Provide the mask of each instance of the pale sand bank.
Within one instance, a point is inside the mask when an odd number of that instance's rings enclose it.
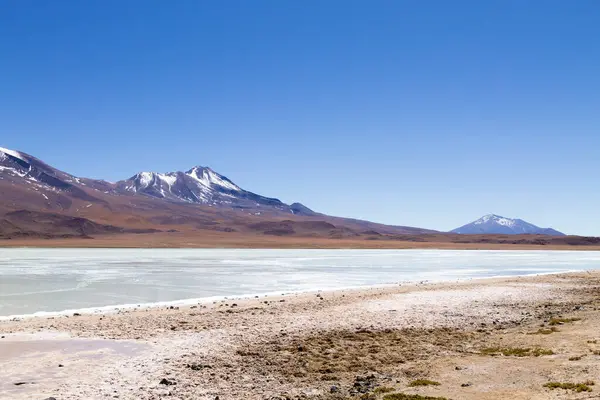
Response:
[[[594,380],[600,385],[600,319],[600,272],[483,280],[454,283],[404,286],[231,300],[194,308],[135,310],[116,314],[27,319],[0,323],[0,372],[0,399],[104,399],[108,398],[131,399],[248,399],[295,398],[335,399],[350,398],[354,391],[372,392],[377,385],[401,392],[460,399],[582,399],[600,395],[600,387],[590,387],[594,392],[551,390],[542,386],[550,380],[577,381]],[[481,350],[490,347],[542,348],[553,351],[553,355],[517,357],[482,355]],[[559,332],[533,335],[543,323],[548,330],[548,318],[560,315],[582,319],[559,326]],[[439,381],[439,387],[408,388],[411,379],[424,378]]]

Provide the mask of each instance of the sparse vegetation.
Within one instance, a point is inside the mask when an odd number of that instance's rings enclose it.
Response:
[[[553,355],[554,353],[552,350],[548,349],[537,348],[533,350],[532,350],[531,354],[536,357],[547,355]]]
[[[330,382],[343,380],[346,374],[356,375],[365,370],[392,370],[404,364],[428,358],[433,345],[437,351],[444,352],[460,350],[472,337],[468,334],[454,329],[443,328],[432,330],[407,329],[395,330],[390,329],[383,331],[362,329],[326,332],[303,337],[300,344],[296,341],[288,342],[285,337],[274,340],[264,345],[238,348],[237,355],[245,358],[244,362],[284,377],[312,379],[322,382]],[[425,375],[420,372],[409,380],[416,379]],[[371,391],[378,386],[374,385]]]
[[[426,379],[418,379],[409,383],[409,387],[429,386],[438,386],[441,384],[438,382]]]
[[[543,385],[543,386],[552,390],[557,389],[572,390],[578,393],[583,392],[591,392],[592,390],[591,386],[595,384],[593,381],[587,381],[582,383],[578,383],[564,382],[565,383],[557,382],[550,382]]]
[[[384,396],[383,400],[450,400],[450,399],[443,397],[438,397],[424,396],[416,394],[415,394],[393,393],[395,394],[389,394],[385,396]]]
[[[522,357],[533,356],[537,357],[545,355],[553,355],[554,353],[552,350],[540,348],[508,348],[493,347],[489,348],[481,349],[481,354],[493,356],[500,355],[507,356]]]
[[[378,387],[374,389],[373,393],[377,394],[381,394],[388,393],[395,391],[395,389],[390,387]]]
[[[549,320],[549,324],[550,326],[561,325],[567,323],[569,323],[579,321],[582,319],[580,318],[562,318],[554,317]]]
[[[590,344],[597,344],[597,340],[588,340],[587,343]]]
[[[552,327],[547,329],[541,328],[536,331],[537,332],[528,333],[528,335],[546,335],[558,332],[560,331],[555,327],[554,326]]]

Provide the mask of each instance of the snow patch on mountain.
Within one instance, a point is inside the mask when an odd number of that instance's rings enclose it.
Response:
[[[237,191],[241,191],[241,188],[234,184],[226,178],[218,174],[209,168],[199,167],[193,167],[190,171],[186,172],[186,175],[197,181],[205,187],[209,188],[213,185],[217,185],[227,189]]]
[[[516,220],[499,216],[494,214],[488,214],[474,222],[472,223],[475,225],[482,225],[488,223],[492,221],[497,224],[502,226],[513,227],[516,225]]]
[[[21,172],[14,168],[8,167],[0,166],[0,172],[3,171],[4,171],[8,172],[17,176],[24,177],[26,176],[26,173]],[[4,161],[1,159],[0,157],[0,161]]]
[[[170,187],[175,184],[176,180],[177,182],[177,178],[176,174],[157,174],[158,179],[159,179],[164,182]]]
[[[141,188],[145,188],[147,187],[153,182],[154,178],[154,173],[146,172],[141,172],[139,175],[139,180],[140,186]]]
[[[1,156],[0,161],[5,161],[6,159],[5,153],[13,157],[21,160],[27,162],[27,161],[19,152],[1,147],[0,148],[0,158]]]

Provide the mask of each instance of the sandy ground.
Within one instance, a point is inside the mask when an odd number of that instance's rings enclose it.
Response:
[[[434,284],[425,284],[245,299],[231,299],[212,304],[173,309],[120,310],[112,314],[30,319],[0,322],[0,399],[161,399],[372,399],[591,399],[600,397],[600,272]],[[550,382],[581,384],[579,390],[543,387]],[[431,380],[439,385],[411,387],[417,379]]]

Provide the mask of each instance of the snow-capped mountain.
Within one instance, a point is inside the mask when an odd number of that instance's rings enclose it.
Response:
[[[207,167],[197,166],[185,172],[174,172],[166,173],[144,172],[139,173],[127,180],[116,183],[118,191],[144,195],[179,202],[203,204],[218,206],[229,206],[239,208],[253,208],[263,206],[273,207],[279,210],[294,213],[293,209],[279,200],[262,196],[242,189],[227,178]]]
[[[539,234],[555,236],[564,236],[564,234],[551,228],[542,228],[527,222],[520,219],[513,219],[500,216],[493,214],[488,214],[473,222],[453,230],[450,232],[461,234]]]
[[[70,197],[85,201],[105,203],[115,196],[136,196],[147,197],[174,202],[198,204],[252,210],[258,215],[262,211],[282,212],[301,216],[316,215],[313,211],[298,203],[288,205],[277,199],[259,195],[243,189],[224,176],[207,167],[195,167],[185,172],[156,173],[152,172],[141,172],[128,179],[115,184],[100,180],[79,178],[54,168],[29,154],[0,147],[0,184],[3,184],[0,193],[7,201],[9,197],[16,197],[15,191],[18,187],[19,199],[25,199],[36,203],[43,202],[45,207],[62,210],[67,209],[71,206]],[[15,198],[15,206],[22,201]],[[8,190],[14,192],[8,197]]]
[[[51,195],[62,192],[67,193],[73,197],[83,199],[95,199],[79,187],[83,184],[80,179],[51,167],[40,160],[28,154],[0,147],[0,181],[27,188],[39,193],[48,201],[48,195]]]
[[[300,203],[286,204],[275,198],[267,197],[245,190],[224,176],[207,167],[195,167],[185,172],[158,173],[154,172],[141,172],[128,179],[116,183],[79,177],[63,172],[24,152],[0,148],[0,237],[67,237],[94,234],[162,232],[210,232],[248,234],[283,235],[336,238],[355,237],[363,235],[390,235],[430,233],[434,231],[412,227],[384,225],[361,220],[329,216],[315,212]]]

